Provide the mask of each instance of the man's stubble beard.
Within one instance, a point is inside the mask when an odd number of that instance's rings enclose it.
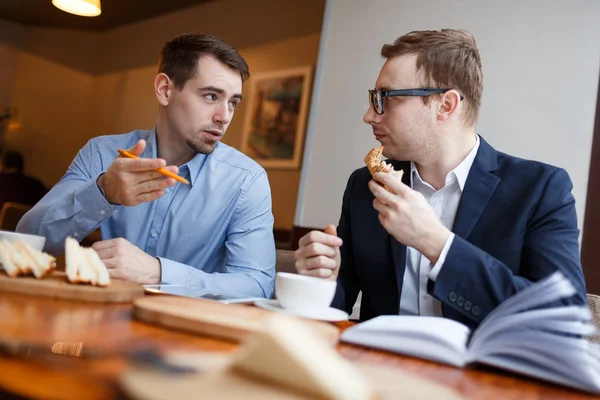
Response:
[[[207,155],[213,152],[216,147],[217,141],[210,141],[199,139],[201,140],[188,140],[187,143],[189,147],[193,149],[196,153],[205,154]]]
[[[199,134],[192,138],[187,140],[188,146],[193,149],[196,153],[205,154],[207,155],[213,152],[219,140],[215,140],[207,139],[203,132],[206,130],[218,130],[224,132],[225,131],[224,127],[219,127],[211,126],[209,127],[203,128]]]

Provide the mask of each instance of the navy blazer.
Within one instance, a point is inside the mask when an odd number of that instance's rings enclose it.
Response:
[[[428,292],[441,302],[443,316],[463,323],[473,329],[500,303],[526,287],[558,270],[571,280],[577,290],[577,294],[563,303],[586,304],[585,284],[579,257],[578,231],[574,197],[571,193],[572,183],[566,171],[543,163],[517,158],[497,151],[480,137],[480,146],[466,181],[452,229],[456,236],[435,282],[429,281]],[[406,261],[406,246],[398,242],[384,230],[373,207],[373,196],[368,187],[368,182],[372,179],[366,167],[355,171],[350,177],[344,195],[338,234],[343,240],[341,251],[342,261],[333,306],[350,312],[360,290],[362,294],[360,319],[365,320],[381,315],[399,314],[399,304]],[[390,161],[396,170],[404,169],[403,182],[410,187],[410,162]]]

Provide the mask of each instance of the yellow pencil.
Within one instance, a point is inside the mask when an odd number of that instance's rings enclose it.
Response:
[[[189,181],[184,178],[169,171],[163,168],[159,168],[155,170],[168,177],[170,177],[184,184],[189,184]],[[118,152],[122,155],[129,158],[133,159],[137,159],[138,158],[136,155],[132,154],[126,150],[118,149]]]

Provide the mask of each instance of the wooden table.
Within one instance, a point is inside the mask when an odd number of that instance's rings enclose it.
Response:
[[[0,342],[16,338],[30,346],[30,350],[21,348],[16,355],[0,354],[0,398],[8,393],[30,398],[108,399],[118,397],[117,377],[130,365],[125,353],[134,349],[151,347],[161,351],[181,350],[231,352],[238,345],[216,339],[175,332],[133,320],[131,305],[106,305],[77,303],[4,293],[0,293]],[[519,377],[493,370],[463,370],[421,360],[343,344],[338,346],[340,353],[349,359],[376,363],[387,366],[391,369],[407,370],[456,389],[466,398],[481,399],[574,399],[594,398],[584,394],[548,384]],[[57,351],[79,353],[81,357],[51,353],[52,347]],[[86,357],[86,352],[91,350],[95,357]],[[347,327],[347,322],[339,327]]]

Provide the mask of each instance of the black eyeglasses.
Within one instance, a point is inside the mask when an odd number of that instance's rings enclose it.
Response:
[[[452,89],[434,88],[418,88],[416,89],[406,89],[383,91],[373,90],[369,90],[369,101],[378,115],[382,115],[384,112],[384,98],[386,97],[409,96],[426,97],[436,93],[444,93]],[[461,94],[460,98],[461,102],[464,98]]]

